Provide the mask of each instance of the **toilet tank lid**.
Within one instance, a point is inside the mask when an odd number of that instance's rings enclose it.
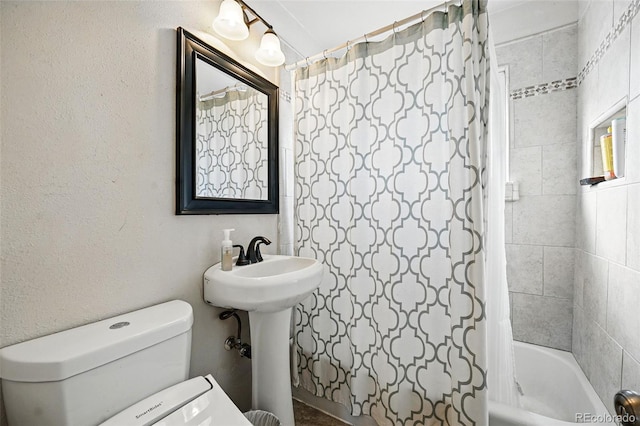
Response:
[[[193,314],[191,305],[181,300],[174,300],[100,321],[20,343],[0,349],[0,378],[20,382],[42,382],[62,380],[108,363],[164,341],[191,330],[193,322]]]

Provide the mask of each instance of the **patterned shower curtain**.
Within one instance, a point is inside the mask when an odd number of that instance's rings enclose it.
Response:
[[[430,15],[422,22],[392,34],[383,41],[354,45],[343,58],[328,58],[296,72],[296,254],[317,258],[325,264],[325,274],[319,290],[297,307],[295,328],[298,383],[313,394],[348,406],[354,416],[370,415],[381,425],[487,425],[485,293],[484,273],[485,175],[489,74],[485,2],[476,0],[464,0],[463,4]]]

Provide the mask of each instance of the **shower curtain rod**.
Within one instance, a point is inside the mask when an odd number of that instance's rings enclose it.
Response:
[[[199,99],[201,101],[207,101],[216,97],[216,95],[225,94],[234,91],[242,92],[246,92],[247,87],[241,84],[237,84],[225,87],[221,89],[216,90],[200,96]]]
[[[322,52],[289,65],[285,65],[285,70],[289,71],[300,67],[304,65],[308,65],[322,58],[327,58],[327,55],[345,48],[349,48],[354,45],[363,41],[368,41],[368,39],[392,30],[395,31],[396,28],[410,23],[419,19],[424,21],[425,15],[435,11],[442,7],[446,10],[448,6],[459,1],[460,0],[451,0],[430,8],[408,17],[400,21],[395,21],[394,23],[378,29],[353,40],[350,40],[338,46],[325,50]]]

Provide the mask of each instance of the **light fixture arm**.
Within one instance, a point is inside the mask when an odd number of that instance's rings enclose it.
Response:
[[[273,31],[273,27],[256,12],[242,0],[236,0],[241,6],[243,10],[248,11],[255,17],[246,23],[249,27],[253,24],[259,21],[263,23],[267,28]]]

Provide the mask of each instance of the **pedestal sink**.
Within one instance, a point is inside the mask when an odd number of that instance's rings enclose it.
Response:
[[[315,259],[291,256],[265,255],[262,262],[244,266],[234,266],[232,271],[222,271],[219,263],[211,267],[204,273],[204,298],[207,303],[217,307],[241,309],[249,312],[252,353],[252,408],[273,412],[281,421],[284,426],[294,426],[291,390],[289,346],[289,335],[292,307],[310,295],[320,285],[323,269],[322,265]]]

